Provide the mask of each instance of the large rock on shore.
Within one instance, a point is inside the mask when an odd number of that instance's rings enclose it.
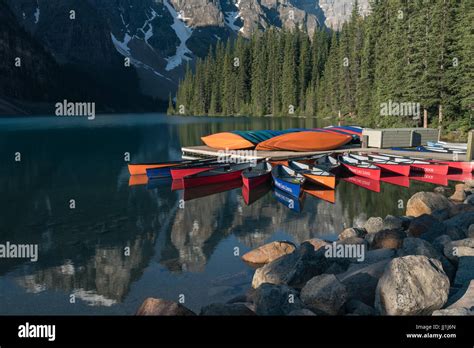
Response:
[[[383,229],[385,230],[402,229],[405,223],[406,222],[402,219],[398,217],[391,215],[387,215],[383,221]]]
[[[468,212],[462,213],[455,216],[445,221],[444,220],[444,224],[448,227],[446,228],[455,228],[459,230],[465,235],[467,234],[469,226],[474,223],[474,211],[470,211]]]
[[[404,256],[392,260],[386,268],[383,275],[379,281],[376,291],[375,304],[376,309],[383,315],[431,315],[433,311],[441,308],[446,303],[448,296],[450,284],[448,278],[444,272],[440,261],[422,256]]]
[[[361,228],[347,228],[339,234],[338,238],[342,241],[343,240],[351,238],[364,238],[364,237],[367,233],[367,231],[365,229]]]
[[[376,233],[384,229],[384,220],[380,217],[371,217],[364,223],[364,228],[368,234]]]
[[[474,224],[471,224],[469,227],[467,232],[466,235],[469,238],[474,238]]]
[[[445,209],[451,207],[452,203],[444,196],[433,192],[418,192],[409,199],[407,203],[406,215],[416,217],[425,214],[430,214],[434,211],[440,209]]]
[[[439,260],[442,264],[443,269],[451,281],[455,277],[456,269],[452,263],[441,253],[437,250],[429,243],[422,239],[409,237],[404,239],[402,246],[398,251],[398,256],[419,255],[423,255],[429,258],[433,258]]]
[[[147,298],[142,304],[135,315],[144,316],[192,316],[196,314],[184,306],[175,302],[167,300],[161,299],[151,298]]]
[[[468,187],[464,184],[458,184],[456,185],[455,186],[455,190],[454,194],[450,196],[450,199],[454,201],[461,202],[463,202],[466,198],[467,196],[465,191],[467,188]]]
[[[345,287],[334,275],[324,274],[315,277],[308,281],[302,289],[301,292],[301,299],[306,306],[318,314],[337,315],[341,310],[347,298],[347,292]]]
[[[401,247],[403,240],[406,236],[405,232],[401,230],[384,230],[379,232],[374,235],[373,240],[370,246],[372,250],[373,249],[380,249],[384,248],[397,249]]]
[[[285,285],[277,285],[265,283],[258,287],[255,292],[254,298],[255,310],[257,315],[287,315],[296,310],[302,309],[305,307],[298,295],[297,291]]]
[[[315,276],[323,273],[330,265],[332,261],[325,257],[325,251],[323,248],[315,252],[313,245],[309,243],[305,242],[296,250],[292,253],[281,257],[256,270],[252,282],[252,288],[258,288],[262,283],[279,284],[283,284],[295,287],[301,287],[310,279]]]
[[[201,309],[200,315],[207,316],[251,316],[256,314],[251,310],[247,304],[243,303],[236,303],[228,304],[220,303],[211,304],[206,306]]]
[[[410,224],[407,232],[408,236],[413,237],[420,237],[426,240],[431,241],[438,237],[446,232],[446,226],[437,219],[432,216],[433,215],[424,214],[419,216],[412,220]]]
[[[243,255],[242,258],[245,262],[261,265],[262,264],[266,264],[284,255],[294,252],[296,248],[294,244],[290,242],[284,241],[276,241],[263,245]]]
[[[391,260],[391,258],[387,258],[372,264],[354,264],[345,272],[336,276],[346,288],[347,292],[347,297],[350,299],[358,300],[368,305],[373,306],[375,300],[375,296],[377,285],[384,272],[386,266]]]
[[[319,250],[320,248],[325,247],[325,246],[331,244],[326,241],[318,238],[314,238],[304,241],[310,244],[314,247],[315,251]]]
[[[468,238],[460,240],[454,241],[446,243],[444,249],[444,255],[450,260],[454,262],[458,262],[458,258],[465,256],[474,256],[474,238]]]
[[[474,315],[474,280],[471,280],[468,286],[461,289],[453,296],[455,299],[450,298],[449,301],[451,304],[445,308],[434,312],[433,311],[433,315],[461,315],[465,316],[470,315]]]
[[[455,277],[453,286],[456,287],[461,288],[467,285],[474,277],[474,256],[465,256],[459,258],[458,268],[456,273],[456,277]]]

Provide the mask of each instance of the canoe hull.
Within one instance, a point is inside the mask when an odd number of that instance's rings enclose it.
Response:
[[[210,170],[214,168],[215,167],[207,166],[203,166],[205,167],[185,168],[171,168],[170,170],[170,174],[173,179],[173,180],[177,180],[182,179],[186,176],[196,174]]]
[[[343,162],[342,161],[342,165],[349,171],[357,176],[364,177],[374,180],[380,180],[381,171],[380,168],[363,168]]]
[[[158,163],[154,164],[128,164],[128,168],[130,175],[146,175],[147,173],[147,169],[162,168],[172,167],[175,166],[182,165],[183,162],[180,161],[178,162]]]
[[[159,167],[157,168],[152,168],[146,169],[146,174],[149,179],[158,178],[162,178],[171,177],[171,167]]]
[[[448,165],[450,169],[451,168],[453,169],[462,171],[464,173],[472,173],[474,170],[474,162],[460,162],[452,161],[454,162],[447,161],[445,162],[440,162],[441,164]]]
[[[247,187],[248,189],[252,189],[257,187],[269,181],[271,177],[271,173],[269,172],[262,175],[256,177],[252,177],[250,178],[243,175],[242,176],[242,180],[243,186]]]
[[[385,164],[377,163],[373,162],[373,164],[382,169],[382,171],[393,174],[398,174],[404,176],[409,176],[411,167],[409,166],[411,165],[395,164]]]
[[[448,165],[438,164],[410,164],[411,168],[412,171],[416,173],[421,173],[439,175],[447,175],[449,169]]]
[[[194,187],[200,185],[207,185],[229,181],[233,180],[237,178],[241,178],[241,174],[243,170],[238,170],[238,171],[206,176],[187,176],[182,179],[184,188]]]
[[[313,182],[315,183],[331,189],[334,189],[336,185],[336,180],[335,176],[331,175],[330,176],[324,175],[304,174],[303,174],[308,180]]]

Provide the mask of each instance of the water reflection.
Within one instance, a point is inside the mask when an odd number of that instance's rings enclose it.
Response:
[[[206,304],[234,296],[236,283],[243,290],[251,275],[249,268],[232,254],[233,246],[239,246],[244,251],[276,238],[287,238],[299,243],[312,237],[333,238],[344,228],[361,222],[368,217],[403,213],[398,200],[405,202],[416,190],[432,189],[433,185],[424,181],[411,181],[409,188],[395,180],[379,183],[378,193],[351,182],[340,181],[335,191],[324,192],[314,188],[308,190],[301,211],[297,212],[278,202],[269,187],[253,192],[243,192],[239,185],[204,187],[185,191],[173,190],[169,182],[146,182],[145,178],[129,178],[123,156],[128,152],[133,161],[171,160],[179,158],[181,145],[199,144],[199,137],[213,132],[236,129],[258,129],[300,127],[316,127],[315,120],[275,119],[232,119],[176,118],[141,116],[125,116],[121,118],[110,118],[71,127],[60,126],[68,119],[47,118],[17,123],[9,119],[4,128],[0,119],[0,156],[7,159],[0,168],[0,242],[39,244],[39,260],[35,264],[24,260],[0,260],[0,287],[10,296],[0,296],[0,314],[34,313],[41,308],[41,313],[107,313],[106,308],[116,309],[113,313],[133,313],[145,296],[161,296],[171,298],[184,289],[193,289],[189,306],[196,310]],[[58,293],[68,297],[62,304],[49,309],[50,297]],[[80,306],[70,307],[67,302],[72,294]],[[15,152],[21,152],[21,162],[13,161]],[[75,199],[76,209],[70,209],[70,199]],[[185,200],[184,207],[180,206],[181,199]]]

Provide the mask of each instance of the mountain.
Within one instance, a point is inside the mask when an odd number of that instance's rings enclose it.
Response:
[[[75,73],[71,78],[83,77],[93,83],[85,83],[89,87],[99,81],[112,81],[107,88],[127,100],[131,98],[126,92],[140,93],[163,100],[176,91],[179,80],[183,77],[187,63],[193,64],[196,58],[206,56],[210,46],[240,35],[249,38],[256,30],[264,30],[271,27],[284,28],[300,27],[311,35],[317,27],[326,26],[337,28],[350,16],[352,5],[350,0],[0,0],[8,4],[17,21],[9,27],[21,37],[20,27],[28,33],[59,66],[73,66]],[[368,0],[359,0],[359,6],[363,14],[368,12]],[[45,62],[50,60],[39,58]]]

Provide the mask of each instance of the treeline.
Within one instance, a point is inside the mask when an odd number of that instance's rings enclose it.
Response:
[[[361,17],[355,5],[350,21],[344,24],[339,32],[317,30],[312,38],[298,29],[292,31],[272,29],[254,34],[249,40],[240,37],[225,44],[220,43],[203,59],[197,61],[194,71],[188,70],[178,89],[175,103],[169,101],[169,114],[204,115],[225,115],[282,116],[286,115],[353,118],[355,123],[373,126],[384,126],[421,124],[425,113],[431,126],[437,126],[439,122],[452,129],[470,130],[474,104],[474,13],[472,0],[375,0],[372,4],[372,13],[365,18]]]

